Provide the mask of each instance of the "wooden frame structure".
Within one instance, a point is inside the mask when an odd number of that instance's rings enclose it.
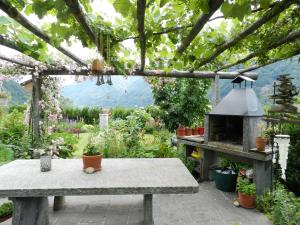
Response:
[[[231,79],[238,75],[242,74],[257,80],[257,74],[249,72],[272,63],[294,56],[300,53],[300,49],[296,49],[287,56],[280,58],[275,58],[261,64],[234,72],[220,72],[222,70],[249,60],[264,51],[268,51],[275,49],[284,44],[294,42],[300,39],[300,31],[294,31],[282,39],[272,44],[249,54],[248,56],[233,63],[220,67],[215,71],[175,71],[167,72],[160,70],[145,70],[145,66],[147,39],[147,34],[145,30],[145,13],[148,6],[146,0],[137,0],[137,26],[138,36],[123,38],[119,40],[112,40],[116,43],[129,39],[139,39],[140,53],[140,68],[134,71],[126,71],[124,75],[139,76],[168,77],[179,78],[214,79],[213,86],[213,105],[217,104],[219,97],[219,79]],[[46,43],[51,45],[63,54],[71,59],[83,68],[76,70],[69,70],[65,68],[60,68],[55,65],[45,65],[47,69],[38,72],[40,76],[33,75],[33,90],[32,94],[33,104],[34,135],[39,138],[38,124],[40,112],[40,108],[38,102],[41,95],[40,91],[41,77],[49,75],[89,75],[91,72],[86,63],[73,53],[62,46],[55,46],[51,37],[38,27],[30,22],[9,0],[0,0],[0,9],[34,35],[42,40]],[[197,63],[199,68],[212,62],[225,51],[233,47],[241,41],[256,31],[262,26],[286,10],[293,5],[300,4],[300,0],[282,0],[270,4],[268,8],[260,8],[252,10],[253,13],[259,12],[263,15],[238,34],[232,39],[218,46],[208,57],[201,60]],[[203,28],[208,22],[223,17],[221,16],[211,18],[214,13],[220,8],[225,0],[209,0],[209,11],[201,14],[194,24],[189,24],[185,26],[165,29],[159,32],[152,32],[151,35],[161,35],[172,32],[176,32],[182,29],[191,28],[189,32],[178,45],[176,55],[181,55],[189,46]],[[70,12],[86,33],[88,37],[97,47],[98,51],[100,51],[98,43],[97,31],[95,31],[90,23],[89,19],[82,8],[80,0],[64,0]],[[28,56],[33,57],[37,64],[41,64],[37,55],[33,56],[28,53],[29,46],[23,44],[22,49],[15,40],[10,40],[7,36],[0,34],[0,44],[18,51]],[[34,72],[36,67],[32,64],[0,55],[0,59],[28,68]],[[120,75],[120,74],[108,72],[107,75]],[[106,58],[107,54],[104,48],[103,56]]]

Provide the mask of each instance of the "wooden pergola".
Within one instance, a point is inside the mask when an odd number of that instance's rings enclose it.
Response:
[[[203,79],[213,79],[213,106],[219,101],[219,79],[231,79],[239,75],[247,76],[253,79],[257,79],[257,73],[249,72],[259,68],[294,56],[300,54],[300,49],[296,49],[286,56],[277,58],[273,58],[261,64],[253,66],[233,72],[227,72],[221,71],[250,60],[262,53],[299,40],[300,36],[300,30],[291,31],[285,37],[270,44],[260,49],[255,50],[245,57],[219,67],[214,71],[180,71],[174,70],[170,72],[166,72],[162,70],[149,70],[145,69],[147,46],[147,39],[149,34],[145,30],[145,13],[148,5],[146,0],[136,0],[137,14],[137,23],[136,27],[138,34],[137,36],[126,37],[113,41],[117,43],[130,39],[134,39],[139,41],[140,51],[140,67],[133,71],[127,70],[123,75],[153,77],[192,78]],[[33,107],[33,133],[37,141],[40,136],[39,125],[41,109],[38,103],[41,97],[41,80],[43,76],[54,75],[78,75],[87,76],[92,73],[86,62],[78,56],[62,46],[54,45],[52,37],[34,24],[8,0],[0,0],[0,9],[34,35],[46,43],[52,46],[77,64],[79,69],[73,70],[59,67],[55,65],[46,65],[42,62],[37,62],[39,57],[33,57],[32,60],[38,64],[44,64],[46,69],[39,71],[39,76],[32,75],[33,87],[32,95]],[[198,68],[208,65],[214,61],[219,56],[227,50],[232,48],[259,29],[265,24],[278,16],[283,12],[293,5],[299,7],[300,0],[281,0],[270,4],[268,8],[262,8],[252,9],[253,13],[261,12],[261,17],[252,23],[233,38],[218,46],[214,50],[210,55],[197,61]],[[183,54],[208,22],[217,19],[222,18],[222,16],[212,18],[213,14],[218,11],[225,0],[209,0],[209,11],[201,14],[194,24],[190,24],[180,27],[179,26],[150,33],[155,36],[179,31],[183,29],[190,29],[189,33],[180,42],[176,51],[178,57]],[[64,0],[70,11],[78,23],[83,29],[92,43],[96,46],[98,51],[100,52],[98,41],[97,33],[90,23],[85,13],[79,0]],[[0,34],[0,45],[13,49],[23,54],[28,55],[29,46],[24,43],[22,48],[18,45],[17,41],[11,39],[4,34]],[[31,63],[8,57],[0,54],[0,59],[29,69],[35,72],[35,66]],[[110,71],[102,75],[110,75],[117,76],[121,74]],[[103,55],[106,59],[107,53],[104,48]]]

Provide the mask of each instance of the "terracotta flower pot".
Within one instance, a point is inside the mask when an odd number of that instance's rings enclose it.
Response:
[[[93,169],[96,171],[97,171],[101,170],[101,166],[102,156],[100,153],[99,155],[91,156],[84,155],[82,156],[83,160],[83,170],[84,170],[89,167],[95,168]]]
[[[266,139],[268,138],[256,137],[256,147],[258,151],[265,151],[265,148],[268,140]]]
[[[192,128],[192,135],[198,135],[198,129],[196,128]]]
[[[179,127],[177,130],[177,136],[185,136],[185,127]]]
[[[192,129],[190,128],[186,128],[185,131],[185,135],[187,136],[191,136],[192,134]]]
[[[255,207],[255,201],[256,197],[255,196],[245,195],[239,192],[238,193],[238,201],[241,206],[245,208],[251,209]]]
[[[198,134],[203,136],[204,134],[204,127],[198,127]]]

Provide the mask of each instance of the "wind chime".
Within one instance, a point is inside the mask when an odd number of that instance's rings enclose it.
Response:
[[[104,63],[104,61],[102,57],[102,59],[98,59],[98,58],[92,61],[92,73],[98,76],[97,77],[96,85],[99,86],[106,83],[105,82],[105,81],[103,73],[105,72]],[[99,33],[97,39],[97,47],[103,57],[104,45],[103,37],[102,33]],[[107,58],[107,63],[110,65],[110,36],[108,35],[106,36]],[[106,81],[107,84],[112,85],[111,75],[109,75],[113,73],[113,69],[111,66],[108,66],[106,70],[107,74]]]

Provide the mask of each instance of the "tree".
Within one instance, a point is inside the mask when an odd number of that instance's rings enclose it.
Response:
[[[203,119],[204,115],[209,109],[209,103],[207,97],[207,92],[210,85],[210,81],[201,79],[202,80],[190,79],[151,79],[150,83],[152,87],[154,100],[156,104],[160,107],[161,111],[161,117],[165,124],[167,128],[171,131],[175,129],[180,125],[190,126],[198,124]]]

